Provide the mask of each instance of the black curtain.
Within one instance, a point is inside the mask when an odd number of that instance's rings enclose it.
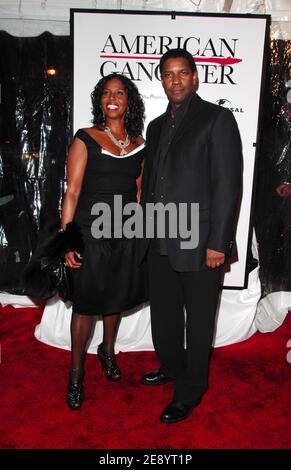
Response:
[[[260,265],[260,277],[262,285],[262,295],[277,291],[291,291],[291,140],[291,41],[273,40],[271,44],[270,61],[268,69],[263,106],[263,120],[261,133],[258,169],[257,196],[255,210],[255,226],[258,242]]]
[[[71,67],[70,37],[58,37],[48,33],[32,38],[23,38],[13,37],[4,32],[0,32],[0,73],[1,93],[0,116],[0,290],[15,293],[21,293],[19,285],[20,274],[37,242],[38,232],[47,221],[58,216],[64,191],[65,171],[65,160],[70,137]],[[55,69],[55,75],[49,75],[48,69]]]

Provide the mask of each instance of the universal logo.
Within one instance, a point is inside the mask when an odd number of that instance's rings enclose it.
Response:
[[[238,107],[234,106],[233,105],[230,101],[224,98],[219,98],[215,103],[220,106],[227,108],[233,113],[244,113],[244,111],[242,107]]]

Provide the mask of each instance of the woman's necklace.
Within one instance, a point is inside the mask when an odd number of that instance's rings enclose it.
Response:
[[[127,132],[126,137],[124,141],[116,139],[114,135],[112,133],[109,127],[105,127],[105,129],[104,129],[110,139],[115,145],[121,149],[120,155],[124,155],[128,153],[125,150],[126,147],[131,143],[130,140],[128,133]]]

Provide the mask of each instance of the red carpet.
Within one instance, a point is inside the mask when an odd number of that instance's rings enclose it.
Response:
[[[158,366],[154,352],[119,353],[119,364],[123,373],[122,381],[118,384],[107,382],[102,374],[96,356],[87,355],[85,385],[86,399],[81,410],[73,412],[68,409],[64,400],[70,356],[69,352],[43,345],[34,338],[34,328],[41,318],[41,309],[21,310],[7,307],[1,309],[2,350],[1,367],[1,421],[0,448],[5,449],[61,449],[212,449],[276,449],[291,448],[290,426],[291,420],[290,392],[291,384],[291,366],[286,359],[288,350],[286,345],[291,336],[291,315],[287,316],[284,324],[273,333],[263,334],[258,333],[245,342],[214,350],[211,365],[209,390],[200,405],[186,421],[171,425],[165,425],[159,422],[158,418],[161,411],[171,398],[172,392],[171,383],[161,387],[148,387],[138,384],[142,373]]]

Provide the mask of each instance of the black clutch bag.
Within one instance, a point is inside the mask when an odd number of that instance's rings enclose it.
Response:
[[[59,231],[59,222],[48,225],[40,235],[38,245],[29,262],[22,274],[22,286],[25,294],[31,297],[44,299],[48,299],[58,293],[61,298],[65,301],[72,300],[73,292],[73,277],[72,270],[64,264],[64,254],[69,251],[76,251],[83,253],[83,243],[81,231],[78,225],[74,221],[68,224],[65,231]]]
[[[62,258],[55,258],[45,257],[41,259],[41,271],[39,275],[39,279],[37,285],[32,286],[30,283],[30,287],[25,289],[30,292],[30,296],[37,298],[49,298],[57,293],[65,302],[71,300],[73,295],[73,275],[71,269],[67,266]],[[42,283],[40,287],[40,279]]]

